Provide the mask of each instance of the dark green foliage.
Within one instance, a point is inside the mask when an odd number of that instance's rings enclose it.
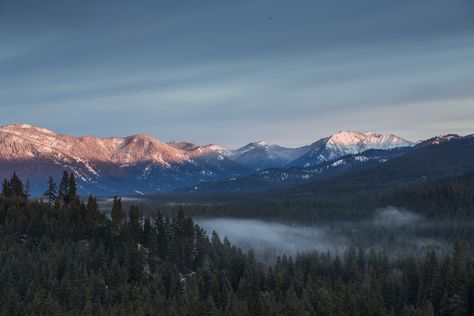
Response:
[[[66,200],[68,204],[78,204],[79,202],[79,200],[77,196],[77,187],[74,174],[72,171],[69,178],[69,183],[68,187],[67,196]]]
[[[68,204],[69,183],[69,176],[67,171],[63,171],[63,175],[59,186],[58,192],[57,205],[60,207],[64,205],[64,204]]]
[[[23,184],[19,177],[17,176],[16,172],[14,172],[11,179],[9,183],[10,184],[10,188],[11,196],[19,198],[27,197],[25,196]]]
[[[55,205],[57,197],[57,189],[56,184],[51,176],[50,175],[48,182],[48,188],[45,192],[44,195],[47,199],[48,206],[51,207],[54,205]]]
[[[51,176],[48,182],[48,189],[44,194],[47,198],[50,204],[54,199],[54,204],[56,208],[68,207],[73,206],[80,206],[80,200],[77,194],[77,187],[74,174],[72,171],[70,175],[67,171],[63,171],[62,178],[59,187],[56,192],[56,185],[54,181]]]
[[[87,225],[93,225],[94,223],[98,223],[102,224],[105,223],[105,217],[100,210],[99,207],[98,203],[96,198],[92,196],[89,196],[86,208],[85,220]]]
[[[28,177],[25,184],[24,192],[24,196],[27,198],[30,197],[30,182]]]
[[[124,217],[121,199],[117,197],[114,197],[112,209],[111,214],[112,225],[117,229],[121,227],[124,222]]]
[[[7,315],[330,315],[472,315],[474,311],[474,260],[469,257],[464,243],[455,243],[449,256],[440,256],[431,250],[421,259],[412,257],[389,260],[386,254],[353,247],[338,255],[315,252],[301,254],[293,258],[285,256],[278,258],[272,266],[265,266],[256,261],[254,252],[245,253],[214,233],[210,237],[179,208],[173,217],[163,216],[159,211],[153,219],[143,217],[138,207],[131,207],[126,221],[123,213],[121,199],[115,198],[111,221],[102,215],[96,199],[89,196],[87,204],[71,203],[66,207],[52,207],[51,203],[23,200],[20,204],[16,197],[3,195],[0,199],[0,314]]]
[[[349,220],[361,220],[373,215],[374,210],[391,205],[403,208],[431,219],[459,219],[474,220],[474,172],[469,172],[458,176],[432,181],[418,181],[406,183],[393,183],[385,185],[378,185],[360,183],[356,181],[338,182],[332,183],[328,180],[324,185],[319,186],[312,191],[307,188],[286,189],[267,192],[211,195],[203,195],[198,197],[182,196],[161,196],[156,200],[162,204],[168,201],[181,201],[186,204],[185,210],[188,215],[199,217],[215,217],[254,218],[276,220],[288,222],[317,223],[322,221]]]
[[[4,198],[10,198],[11,196],[12,195],[9,181],[6,179],[5,178],[2,184],[2,190],[1,197]]]

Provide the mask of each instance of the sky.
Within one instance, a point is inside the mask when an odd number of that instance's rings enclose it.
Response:
[[[239,147],[251,141],[262,140],[290,147],[304,145],[341,130],[373,131],[396,134],[413,141],[447,133],[474,134],[474,1],[470,0],[285,0],[207,0],[193,1],[171,0],[112,1],[66,0],[0,0],[0,125],[27,123],[41,126],[63,134],[105,136],[125,136],[133,134],[147,134],[164,141],[185,140],[200,144],[214,143],[229,147]]]

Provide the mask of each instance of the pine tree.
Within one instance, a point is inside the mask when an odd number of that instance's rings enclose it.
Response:
[[[144,245],[144,246],[148,248],[150,246],[152,233],[153,230],[151,222],[149,218],[150,217],[145,217],[143,225],[143,231],[142,242]]]
[[[30,196],[30,181],[28,177],[25,184],[25,187],[24,194],[26,198],[29,198]]]
[[[6,179],[5,178],[2,184],[2,191],[1,195],[3,198],[7,198],[11,197],[12,193],[11,194],[11,189],[10,182]]]
[[[56,193],[57,187],[56,189],[56,184],[54,181],[52,176],[50,176],[48,182],[48,188],[46,192],[44,194],[46,197],[48,201],[48,206],[51,208],[56,202],[56,197],[57,199]]]
[[[19,177],[17,176],[16,172],[14,172],[10,181],[10,188],[12,196],[17,197],[25,197],[24,191],[23,184]]]
[[[163,217],[160,211],[158,211],[155,218],[154,222],[157,236],[157,240],[156,243],[152,247],[161,259],[165,259],[167,257],[168,253],[168,242],[169,234],[168,236],[167,226],[164,221]]]
[[[305,311],[305,308],[303,302],[298,298],[296,293],[293,287],[289,287],[291,288],[287,291],[285,302],[286,312],[287,315],[307,315],[309,316],[309,313]]]
[[[69,189],[67,193],[67,200],[68,204],[79,204],[79,200],[77,196],[77,187],[74,174],[72,171],[69,178],[69,183],[68,187]]]
[[[115,228],[117,228],[121,227],[124,221],[124,217],[121,199],[117,197],[114,197],[113,202],[113,204],[111,214],[112,223]]]
[[[443,295],[443,296],[440,303],[439,315],[442,316],[449,316],[450,314],[450,310],[448,294],[446,291]]]
[[[178,252],[177,252],[179,264],[183,267],[190,268],[192,264],[193,255],[194,233],[194,226],[191,219],[185,217],[183,208],[179,206],[176,217],[174,221],[174,238],[176,242]]]
[[[69,176],[67,171],[63,171],[63,174],[59,187],[57,199],[57,204],[60,208],[61,207],[65,204],[69,204],[67,199],[69,191]]]
[[[461,300],[464,300],[465,295],[466,273],[466,269],[464,257],[464,245],[459,241],[455,241],[453,248],[453,264],[454,292],[459,296]]]
[[[417,300],[418,292],[420,285],[420,280],[417,262],[413,257],[409,257],[405,265],[404,272],[404,295],[406,296],[407,304],[410,305],[414,305]]]
[[[133,238],[137,241],[141,241],[141,237],[140,216],[140,211],[138,207],[134,205],[132,205],[129,211],[129,215],[128,224],[129,231]]]
[[[104,216],[100,211],[98,203],[96,198],[91,195],[90,195],[88,199],[87,206],[86,205],[87,210],[86,217],[86,222],[90,224],[95,224],[93,223],[101,222],[101,224],[104,220]]]
[[[344,276],[346,281],[350,280],[354,280],[358,278],[359,270],[359,268],[357,264],[357,252],[355,247],[353,246],[352,246],[346,251],[344,263],[345,265],[345,272],[346,272]]]
[[[422,316],[434,316],[434,311],[433,306],[430,301],[431,300],[426,300],[422,307]]]
[[[379,315],[381,316],[385,314],[384,301],[381,290],[381,286],[380,281],[375,277],[377,276],[373,276],[371,282],[370,288],[369,305],[370,314],[376,316],[374,315]]]
[[[226,308],[225,315],[234,316],[249,315],[249,312],[248,307],[246,303],[241,301],[233,292],[229,296],[229,300],[228,304]]]
[[[449,304],[449,315],[456,316],[462,316],[466,315],[465,305],[462,299],[459,295],[455,294],[448,300]]]

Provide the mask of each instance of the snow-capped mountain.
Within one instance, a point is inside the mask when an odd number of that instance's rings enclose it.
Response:
[[[441,136],[436,136],[426,140],[422,141],[415,146],[420,147],[422,147],[432,145],[437,145],[446,142],[454,140],[458,140],[462,138],[462,136],[455,134],[449,134]]]
[[[419,143],[415,146],[398,147],[390,149],[370,149],[360,153],[347,155],[311,166],[305,167],[294,167],[274,168],[255,172],[245,176],[203,183],[191,188],[181,188],[177,193],[195,193],[199,194],[217,192],[252,192],[277,188],[294,187],[306,184],[310,186],[330,178],[327,183],[338,183],[358,186],[362,183],[387,183],[416,182],[456,176],[474,171],[474,135],[461,136],[457,135],[446,135],[428,139]]]
[[[46,179],[51,175],[58,179],[63,170],[73,171],[78,180],[80,194],[124,194],[165,192],[184,187],[194,187],[201,183],[241,177],[270,168],[280,168],[290,166],[305,167],[336,159],[349,154],[355,154],[370,149],[386,149],[413,145],[412,143],[397,136],[371,133],[341,132],[320,140],[311,145],[298,148],[287,148],[259,141],[234,150],[211,144],[202,146],[184,141],[177,141],[166,143],[146,135],[135,135],[127,137],[100,138],[91,136],[76,137],[58,134],[46,129],[26,124],[17,124],[0,127],[0,177],[9,177],[14,170],[23,178],[29,178],[32,194],[40,194],[44,191]]]
[[[250,143],[243,147],[232,151],[227,151],[228,156],[254,170],[262,170],[270,168],[280,167],[284,166],[301,155],[306,151],[306,147],[298,148],[287,148],[272,144],[268,144],[263,141],[258,141],[256,142]]]
[[[413,150],[413,147],[402,147],[387,150],[379,149],[372,149],[356,154],[351,154],[332,160],[324,162],[314,166],[304,167],[273,168],[255,172],[249,175],[243,176],[239,178],[233,178],[203,183],[191,188],[185,188],[178,190],[178,192],[189,193],[231,192],[245,192],[256,191],[279,187],[287,187],[301,184],[306,182],[324,179],[336,176],[348,171],[353,171],[365,167],[378,165],[390,160],[401,156]]]
[[[192,146],[180,144],[167,144],[146,135],[136,135],[127,137],[99,138],[90,136],[78,137],[57,134],[48,130],[26,124],[18,124],[0,127],[0,177],[8,177],[15,169],[22,178],[29,178],[32,192],[37,194],[44,190],[44,182],[50,174],[58,179],[63,170],[71,170],[77,175],[80,193],[108,194],[141,192],[148,193],[164,191],[205,181],[216,180],[222,177],[246,175],[250,170],[217,151],[211,146]]]
[[[319,140],[310,145],[304,154],[290,163],[290,166],[309,167],[347,155],[360,153],[370,149],[391,149],[401,147],[410,147],[415,144],[398,136],[392,135],[367,132],[360,132],[342,131],[327,137]]]

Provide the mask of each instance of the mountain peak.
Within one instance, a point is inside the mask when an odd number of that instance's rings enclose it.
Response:
[[[356,154],[371,149],[391,149],[399,147],[410,147],[414,145],[412,142],[392,134],[385,134],[369,132],[345,131],[341,131],[328,137],[319,140],[310,145],[308,151],[289,165],[296,166],[301,166],[305,167],[319,164],[319,163],[338,158],[350,154]]]
[[[247,152],[256,150],[260,151],[262,150],[266,150],[272,147],[272,145],[268,145],[266,142],[262,141],[257,141],[249,143],[248,144],[242,147],[235,150],[234,151],[235,153],[242,154]]]
[[[177,149],[183,150],[186,151],[191,151],[196,149],[200,147],[199,145],[192,143],[184,141],[172,141],[167,144]]]
[[[342,131],[334,134],[329,137],[327,143],[329,145],[363,145],[374,146],[379,149],[388,149],[398,147],[412,146],[414,144],[412,142],[398,136],[391,134],[384,134],[372,132],[343,131]]]
[[[461,136],[457,134],[447,134],[445,135],[432,137],[432,138],[422,141],[416,145],[419,147],[431,145],[435,145],[443,143],[449,141],[461,138]]]
[[[331,143],[340,143],[347,144],[356,143],[365,138],[369,137],[372,133],[365,132],[345,131],[340,131],[330,136],[329,137],[328,142]]]
[[[219,145],[213,144],[209,144],[202,147],[204,148],[212,151],[221,152],[227,152],[228,150],[228,149]]]
[[[2,126],[1,125],[0,130],[14,132],[22,132],[20,133],[29,132],[37,132],[45,134],[56,135],[53,131],[43,128],[29,124],[11,124],[9,125]]]
[[[249,150],[262,147],[265,147],[272,146],[268,144],[264,141],[260,140],[258,141],[251,142],[240,148],[236,149],[236,151]]]

